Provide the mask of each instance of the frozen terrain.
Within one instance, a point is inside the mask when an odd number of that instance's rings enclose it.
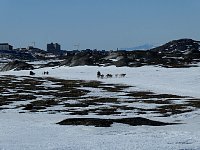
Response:
[[[144,150],[148,149],[191,150],[200,150],[200,112],[197,106],[193,107],[189,106],[180,111],[191,110],[188,112],[183,112],[161,117],[156,113],[145,111],[141,114],[134,111],[122,111],[120,115],[102,115],[98,118],[116,118],[124,116],[143,117],[159,121],[177,123],[181,124],[165,126],[131,126],[119,123],[115,123],[110,127],[76,126],[61,126],[56,123],[72,116],[66,113],[46,113],[50,110],[64,109],[60,105],[45,109],[45,111],[31,112],[22,113],[20,109],[16,108],[17,105],[27,104],[27,101],[21,101],[5,106],[10,109],[0,109],[0,150],[46,150],[72,150],[76,149],[91,150],[123,150],[141,149]],[[59,79],[74,80],[98,80],[108,85],[113,86],[112,84],[123,84],[131,87],[125,89],[120,92],[113,92],[105,91],[99,88],[84,87],[78,88],[91,91],[84,96],[91,97],[97,96],[101,97],[116,98],[120,99],[121,103],[115,103],[116,107],[123,105],[128,105],[128,107],[135,107],[146,110],[151,109],[157,111],[157,107],[167,105],[162,103],[145,103],[145,100],[135,101],[132,103],[128,103],[129,97],[124,94],[133,91],[141,91],[152,92],[158,94],[171,94],[184,97],[180,98],[171,99],[174,103],[183,105],[187,100],[200,100],[200,67],[182,68],[165,68],[154,66],[147,66],[136,68],[122,67],[118,68],[113,66],[107,67],[84,66],[76,67],[63,67],[43,68],[34,70],[35,74],[35,78],[42,78],[40,82],[44,80],[40,86],[55,89],[61,87],[54,81],[46,80],[46,77],[54,77]],[[29,78],[29,71],[10,71],[6,72],[0,72],[0,77],[4,77],[7,75],[15,75],[13,82],[22,81]],[[112,78],[97,78],[96,74],[98,70],[103,74],[110,74],[114,75]],[[44,95],[40,95],[40,90],[35,91],[36,99],[39,100],[52,97]],[[8,89],[7,92],[0,94],[4,95],[17,93],[16,89]],[[121,74],[126,73],[126,77],[115,77],[116,74]],[[95,113],[90,113],[86,116],[93,117],[97,117]],[[106,103],[104,107],[110,107],[114,104]],[[77,100],[71,100],[69,104],[77,103]],[[79,117],[83,115],[76,114],[72,117]],[[43,74],[44,71],[49,71],[48,75]],[[100,106],[89,106],[93,109]],[[24,96],[27,92],[34,93],[30,91],[24,91]],[[150,100],[155,101],[160,100],[151,98]],[[73,108],[79,110],[85,108]],[[168,101],[168,98],[164,99]]]
[[[186,96],[190,96],[200,98],[200,91],[199,93],[200,85],[200,67],[182,68],[167,68],[151,66],[138,67],[134,68],[126,67],[117,67],[113,66],[105,67],[87,66],[69,67],[65,67],[61,67],[45,68],[34,70],[36,76],[40,77],[44,76],[42,72],[46,71],[50,72],[48,76],[65,79],[86,80],[99,80],[108,83],[120,83],[134,86],[141,89],[148,90],[160,93],[175,94]],[[118,74],[125,73],[127,77],[123,78],[115,78],[115,77],[107,79],[97,79],[96,74],[98,70],[103,74]],[[10,71],[6,72],[1,72],[0,74],[5,75],[5,74],[23,76],[29,75],[29,71]]]

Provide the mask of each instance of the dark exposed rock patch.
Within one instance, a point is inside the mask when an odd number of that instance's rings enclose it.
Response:
[[[163,122],[150,120],[145,118],[137,117],[135,118],[131,118],[113,119],[108,119],[90,118],[73,118],[67,119],[57,123],[57,124],[62,125],[83,125],[87,126],[104,127],[109,127],[114,123],[118,123],[127,124],[133,126],[139,126],[143,125],[154,126],[160,126],[171,125],[175,123],[165,123]]]
[[[58,105],[59,102],[54,100],[39,100],[31,102],[31,104],[29,104],[25,105],[24,109],[22,110],[34,110],[45,109],[46,107],[50,107],[54,105]]]
[[[125,57],[124,57],[119,60],[115,62],[112,63],[117,67],[121,67],[130,65],[129,64],[129,59]]]
[[[11,62],[10,62],[4,66],[1,70],[2,71],[8,71],[14,69],[15,71],[20,70],[31,70],[35,68],[31,65],[23,61],[20,61],[16,60]]]
[[[168,123],[158,122],[142,118],[125,118],[129,116],[140,116],[142,113],[142,117],[147,114],[157,117],[167,117],[179,114],[190,112],[200,108],[200,104],[199,99],[195,99],[191,97],[184,97],[176,95],[164,94],[158,94],[147,91],[129,91],[123,90],[130,86],[115,84],[107,84],[97,81],[66,80],[51,78],[41,78],[24,76],[22,80],[18,80],[18,77],[10,75],[11,76],[1,76],[0,79],[1,83],[0,90],[0,110],[7,109],[20,109],[24,112],[61,113],[65,113],[70,117],[74,115],[81,117],[89,117],[82,120],[73,119],[64,121],[63,124],[76,125],[110,126],[114,123],[120,123],[132,125],[168,125]],[[96,95],[92,96],[88,93],[92,91],[86,90],[88,87],[98,89],[102,89],[100,96]],[[43,83],[48,81],[54,82],[57,87],[46,87]],[[102,119],[89,118],[90,115],[94,116],[98,118],[103,115],[104,117],[109,118],[114,117],[119,119]],[[111,92],[114,97],[103,96],[105,91]],[[123,115],[124,119],[120,119]],[[151,106],[149,107],[142,107],[144,106]],[[82,89],[84,86],[86,89]],[[139,103],[143,105],[138,105]]]
[[[196,41],[191,39],[180,39],[178,40],[174,40],[163,45],[150,50],[150,51],[155,53],[159,63],[163,65],[165,67],[189,67],[189,64],[193,63],[197,61],[200,61],[200,41]]]
[[[109,52],[95,51],[90,50],[86,50],[84,51],[80,51],[70,55],[67,57],[66,57],[65,61],[64,61],[60,64],[71,66],[71,67],[73,66],[77,66],[90,65],[88,66],[95,65],[99,65],[101,63],[106,63],[104,62],[106,61],[102,62],[104,57],[108,55],[106,54]]]
[[[178,54],[189,52],[199,52],[199,47],[200,41],[196,41],[191,39],[180,39],[178,40],[174,40],[167,43],[161,46],[151,49],[151,51],[166,53],[175,53],[173,54],[180,53]]]

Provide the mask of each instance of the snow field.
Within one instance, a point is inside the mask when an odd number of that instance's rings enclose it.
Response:
[[[177,120],[182,120],[183,124],[177,125],[157,127],[145,126],[140,126],[136,127],[119,124],[115,124],[109,128],[99,128],[83,126],[60,126],[55,123],[67,118],[62,114],[29,113],[19,114],[15,110],[9,111],[0,111],[0,150],[72,150],[76,149],[87,150],[139,150],[153,149],[157,150],[164,149],[168,150],[181,149],[200,150],[200,110],[165,118],[154,118],[154,120],[166,121]],[[143,90],[155,92],[155,93],[170,94],[200,98],[200,67],[182,68],[164,68],[152,66],[146,66],[138,68],[132,68],[124,67],[118,68],[113,66],[107,67],[98,67],[81,66],[77,67],[67,67],[45,68],[34,70],[36,77],[44,77],[43,72],[46,71],[50,71],[48,76],[62,79],[85,80],[98,80],[106,83],[119,84],[124,84],[134,86],[128,89],[131,91],[138,90]],[[103,74],[117,74],[126,73],[126,77],[122,78],[110,78],[98,79],[95,74],[98,70]],[[29,76],[29,71],[9,71],[7,72],[0,72],[0,75],[11,75],[22,76]],[[57,86],[50,82],[46,82],[43,86]],[[92,91],[91,95],[96,95],[100,91],[89,89]],[[140,107],[149,107],[147,105]],[[106,96],[110,96],[108,92]]]

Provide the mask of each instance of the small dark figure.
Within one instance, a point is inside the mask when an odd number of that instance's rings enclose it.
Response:
[[[101,73],[100,78],[103,79],[104,77],[103,73],[102,75]]]
[[[120,74],[120,77],[125,77],[127,75],[125,74]]]
[[[101,74],[99,70],[97,73],[97,76],[98,78],[101,77]]]
[[[112,74],[107,74],[106,77],[108,78],[112,78]]]
[[[34,75],[36,74],[32,71],[30,71],[30,75]]]

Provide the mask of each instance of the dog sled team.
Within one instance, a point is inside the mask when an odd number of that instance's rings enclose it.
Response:
[[[107,74],[105,75],[100,73],[102,72],[98,71],[97,74],[97,78],[102,78],[100,79],[107,78],[113,78],[111,77],[121,78],[126,76],[127,75],[123,73],[121,74],[117,74],[113,75],[111,74]]]
[[[46,75],[50,74],[49,73],[48,71],[45,71],[41,74]],[[35,75],[36,74],[32,71],[31,70],[29,74],[31,75]]]

